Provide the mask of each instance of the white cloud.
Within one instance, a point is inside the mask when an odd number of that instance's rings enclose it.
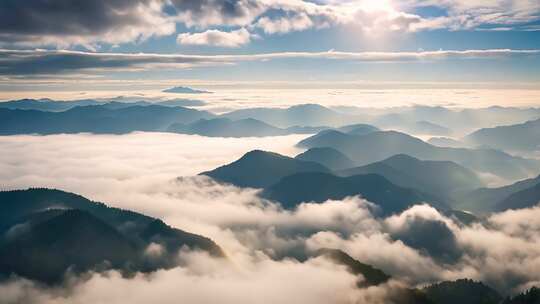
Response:
[[[223,47],[234,48],[242,46],[249,43],[251,40],[251,34],[244,28],[242,28],[234,31],[226,32],[218,30],[208,30],[204,32],[198,33],[183,33],[178,35],[177,40],[178,44],[193,45],[205,45]]]
[[[174,69],[180,69],[234,64],[243,62],[277,60],[295,58],[299,59],[344,60],[355,62],[393,62],[446,60],[485,59],[496,59],[514,57],[524,57],[539,56],[540,50],[535,49],[529,50],[500,49],[468,50],[457,51],[453,50],[424,51],[410,52],[342,52],[338,51],[316,52],[285,52],[239,55],[201,55],[133,53],[95,53],[63,50],[59,51],[45,50],[12,50],[0,49],[0,75],[54,75],[61,73],[87,72],[92,73],[115,71],[130,71]],[[201,36],[184,36],[186,40],[200,41],[228,44],[232,46],[240,42],[234,40],[228,41],[217,39],[211,40],[206,34]],[[233,34],[233,37],[244,34]]]
[[[19,280],[0,285],[3,301],[9,303],[79,303],[83,304],[98,303],[120,304],[125,303],[178,303],[179,299],[183,302],[192,304],[213,303],[235,304],[240,303],[321,303],[354,303],[356,278],[341,267],[336,266],[322,258],[313,259],[303,263],[292,261],[275,261],[262,257],[251,260],[216,261],[203,254],[193,253],[186,253],[188,262],[186,267],[158,271],[150,275],[138,275],[131,279],[122,278],[119,273],[112,271],[102,275],[92,275],[88,280],[77,283],[64,294],[53,289],[43,289],[28,281]]]
[[[314,23],[306,14],[299,14],[291,18],[287,18],[283,17],[277,18],[272,19],[268,17],[263,17],[258,20],[255,26],[262,28],[264,32],[268,34],[283,33],[287,33],[293,31],[301,31],[313,27]]]
[[[268,3],[274,0],[237,0],[233,1],[227,0],[170,0],[170,2],[175,9],[174,19],[190,27],[206,28],[212,26],[246,26],[253,22],[257,17],[265,12],[269,7]]]
[[[6,7],[0,10],[0,37],[4,45],[31,46],[50,45],[60,47],[82,45],[90,49],[97,49],[101,43],[116,44],[148,39],[152,36],[170,35],[176,33],[176,24],[180,23],[188,27],[206,30],[212,27],[227,27],[236,26],[262,29],[266,34],[282,33],[346,25],[351,25],[361,31],[377,32],[392,31],[410,32],[443,28],[451,30],[470,30],[493,27],[527,31],[527,23],[539,20],[540,4],[534,0],[459,1],[440,0],[418,1],[357,0],[347,1],[259,0],[185,0],[89,1],[82,7],[67,1],[59,5],[45,4],[39,1],[5,1]],[[429,5],[439,7],[446,13],[442,16],[417,15],[417,8]]]
[[[78,3],[67,1],[57,3],[38,1],[3,1],[0,5],[0,45],[14,45],[26,47],[44,46],[69,47],[73,45],[81,45],[94,51],[99,43],[115,44],[133,42],[155,36],[169,35],[175,33],[175,22],[164,14],[162,10],[163,6],[161,0],[111,1],[97,0]]]
[[[34,186],[48,186],[75,192],[110,205],[133,210],[162,218],[173,226],[210,237],[223,247],[230,261],[224,264],[199,254],[184,253],[182,267],[125,280],[113,271],[106,276],[94,275],[89,280],[73,283],[73,292],[42,290],[31,283],[19,280],[0,285],[0,292],[23,301],[31,296],[58,303],[96,301],[112,303],[129,300],[146,302],[157,295],[181,293],[196,303],[213,302],[213,294],[224,301],[239,302],[240,290],[254,290],[253,294],[244,295],[248,302],[258,303],[257,294],[278,302],[286,299],[304,299],[329,301],[337,289],[344,298],[335,299],[344,303],[386,292],[387,285],[378,290],[358,290],[354,288],[355,279],[342,269],[315,258],[303,263],[289,260],[274,260],[270,258],[296,254],[324,247],[340,248],[361,261],[382,269],[399,281],[414,285],[465,277],[481,280],[502,291],[519,289],[540,282],[540,223],[539,208],[501,213],[488,218],[485,223],[462,227],[429,206],[415,206],[401,214],[385,219],[374,218],[367,207],[369,203],[359,197],[319,204],[303,204],[293,211],[287,211],[257,197],[256,189],[242,189],[216,183],[204,177],[185,177],[174,181],[175,176],[192,175],[231,161],[253,148],[271,149],[291,155],[297,152],[292,146],[300,137],[287,137],[259,139],[225,139],[157,133],[137,133],[125,135],[92,135],[14,136],[0,137],[0,183],[3,188],[22,188]],[[445,263],[400,238],[419,236],[410,233],[417,222],[437,223],[453,236],[461,254],[456,261]],[[311,294],[313,286],[317,286],[317,293]],[[120,298],[128,293],[131,298]],[[158,252],[155,247],[148,252]]]

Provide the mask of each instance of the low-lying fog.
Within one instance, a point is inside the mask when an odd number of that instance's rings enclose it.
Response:
[[[263,149],[289,155],[299,153],[293,145],[305,136],[229,139],[158,133],[136,133],[125,135],[94,135],[14,136],[0,137],[0,185],[5,189],[36,187],[57,188],[74,192],[110,205],[130,209],[160,218],[178,228],[210,237],[223,248],[228,257],[227,261],[217,261],[202,253],[184,252],[179,256],[185,266],[127,279],[112,271],[105,274],[96,274],[81,280],[75,277],[66,287],[45,288],[29,281],[15,278],[0,286],[0,293],[7,303],[151,303],[156,293],[161,295],[160,303],[299,303],[387,303],[393,286],[405,284],[415,286],[437,281],[467,277],[480,280],[502,291],[516,291],[540,283],[540,253],[540,207],[492,215],[483,223],[464,227],[427,205],[417,205],[398,215],[383,219],[374,217],[367,207],[370,203],[358,197],[318,204],[305,203],[292,211],[284,211],[274,204],[258,198],[256,189],[244,189],[218,184],[205,177],[194,177],[197,173],[231,162],[250,150]],[[314,250],[322,247],[341,248],[361,261],[379,268],[393,276],[394,280],[380,286],[358,289],[355,278],[341,267],[336,266],[321,258],[313,258],[303,262],[276,258],[300,248]],[[456,248],[449,256],[439,256],[440,248],[414,249],[398,239],[413,234],[420,240],[428,240],[432,231],[438,232],[438,245]]]

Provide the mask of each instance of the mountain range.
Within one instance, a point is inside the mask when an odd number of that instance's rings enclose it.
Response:
[[[271,125],[282,128],[286,128],[296,126],[320,126],[339,127],[345,125],[352,124],[364,121],[361,117],[339,113],[322,106],[315,104],[305,104],[284,108],[255,108],[243,109],[223,114],[222,117],[229,118],[233,120],[237,120],[251,118],[259,120]]]
[[[378,205],[382,214],[386,215],[404,210],[414,203],[427,202],[442,210],[449,209],[444,200],[421,191],[420,184],[415,188],[406,188],[395,185],[384,177],[376,174],[366,174],[343,177],[334,175],[332,171],[325,166],[316,162],[293,158],[266,151],[255,150],[247,153],[235,162],[223,166],[211,171],[201,173],[222,182],[230,183],[240,187],[262,188],[261,197],[279,202],[285,209],[292,209],[302,202],[323,202],[329,199],[342,199],[348,196],[360,195],[370,201]]]
[[[103,105],[107,105],[108,108],[120,108],[138,105],[139,106],[147,106],[154,105],[174,107],[198,107],[206,104],[204,101],[192,99],[186,99],[178,98],[174,99],[151,101],[132,99],[120,96],[121,97],[106,99],[86,99],[66,101],[58,101],[50,99],[23,99],[0,102],[0,108],[16,110],[31,110],[55,112],[65,111],[80,106]]]
[[[174,99],[154,102],[142,101],[101,101],[89,99],[72,101],[36,100],[17,100],[0,103],[0,134],[8,135],[17,134],[43,134],[76,133],[80,132],[122,134],[137,131],[153,131],[170,132],[215,137],[252,137],[279,136],[291,134],[312,134],[332,128],[323,123],[326,119],[316,120],[321,123],[313,126],[301,124],[294,125],[283,128],[271,125],[263,121],[252,118],[234,119],[227,118],[227,114],[218,116],[205,111],[199,111],[184,107],[205,105],[203,101],[187,99]],[[364,134],[379,130],[372,126],[364,124],[345,125],[337,129],[354,134]],[[310,112],[310,106],[297,106],[297,110],[290,110],[302,117],[304,112]]]
[[[504,126],[499,126],[492,128],[487,128],[481,129],[470,134],[463,139],[464,142],[472,145],[492,147],[492,148],[512,151],[517,150],[540,151],[540,119],[536,119],[519,124]]]
[[[303,202],[316,202],[321,203],[327,200],[340,200],[346,197],[359,195],[371,202],[375,203],[380,209],[375,212],[384,215],[394,214],[405,210],[412,205],[424,202],[428,202],[432,205],[442,210],[449,208],[432,196],[426,195],[415,189],[404,188],[394,185],[382,176],[374,174],[356,175],[348,177],[339,177],[328,173],[318,172],[304,172],[287,176],[283,178],[275,184],[264,189],[260,196],[265,198],[279,202],[285,209],[293,209]]]
[[[365,165],[382,160],[397,154],[405,154],[423,160],[431,160],[452,161],[464,167],[480,172],[488,173],[502,177],[503,179],[512,180],[522,179],[540,172],[540,161],[513,156],[497,150],[489,149],[473,149],[437,147],[409,135],[394,131],[383,131],[373,132],[360,136],[348,134],[334,130],[330,131],[323,131],[299,142],[298,146],[303,148],[330,147],[335,149],[348,156],[359,165]]]
[[[214,117],[212,113],[181,107],[169,107],[153,105],[143,106],[115,107],[105,103],[104,105],[80,106],[61,112],[47,112],[32,110],[18,110],[0,109],[0,134],[4,135],[21,134],[43,134],[76,133],[84,132],[120,134],[136,131],[165,131],[172,123],[191,123],[200,119]]]
[[[540,184],[540,175],[535,178],[527,179],[505,186],[494,188],[480,188],[472,191],[459,194],[455,198],[456,205],[454,207],[459,209],[466,210],[477,213],[487,213],[495,211],[501,211],[509,209],[514,209],[518,206],[522,208],[532,207],[540,202],[540,194],[536,190]]]
[[[426,121],[451,130],[455,133],[460,134],[468,133],[477,129],[494,127],[497,125],[507,125],[521,123],[528,120],[537,119],[540,115],[540,108],[525,108],[493,106],[484,108],[453,109],[440,106],[424,106],[416,105],[416,106],[392,108],[381,111],[367,111],[373,119],[364,121],[376,126],[384,128],[400,129],[404,130],[417,122]],[[356,111],[350,108],[346,112],[353,114],[362,113],[366,113],[366,109],[360,108]]]
[[[361,174],[379,174],[398,186],[419,189],[435,197],[443,198],[447,202],[451,201],[454,193],[468,191],[482,187],[484,184],[474,172],[462,166],[450,161],[425,161],[403,154],[399,154],[390,157],[382,161],[369,164],[364,166],[343,170],[337,173],[343,176],[349,176]]]
[[[183,134],[195,134],[210,137],[255,137],[278,136],[293,134],[311,134],[319,132],[323,130],[329,129],[329,127],[304,127],[296,126],[285,128],[278,128],[261,121],[251,118],[242,119],[234,121],[228,118],[219,118],[209,119],[201,119],[195,122],[189,124],[175,123],[168,127],[166,131]]]
[[[237,110],[222,114],[221,118],[228,118],[234,121],[250,118],[258,120],[278,128],[285,129],[291,127],[320,127],[333,128],[352,124],[365,123],[385,129],[397,130],[416,135],[447,136],[451,134],[464,134],[483,128],[494,128],[496,122],[501,125],[521,124],[528,120],[537,120],[540,115],[540,109],[533,108],[492,107],[486,108],[457,110],[440,107],[417,106],[385,109],[345,107],[335,107],[329,108],[314,104],[303,104],[285,108],[253,108]],[[191,99],[147,100],[142,97],[126,97],[120,96],[116,98],[102,99],[86,99],[67,101],[59,101],[48,99],[25,99],[0,102],[0,108],[11,109],[49,111],[59,112],[68,110],[78,106],[101,105],[112,102],[127,104],[117,106],[150,105],[192,107],[206,105],[204,101]],[[178,86],[175,91],[186,93],[195,92],[207,92]],[[509,146],[515,150],[518,146]],[[523,140],[521,144],[528,144]]]

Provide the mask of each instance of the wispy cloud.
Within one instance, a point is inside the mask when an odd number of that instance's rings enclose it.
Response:
[[[460,51],[448,50],[409,52],[343,52],[337,51],[315,52],[285,52],[242,55],[197,55],[175,54],[123,53],[98,53],[62,50],[8,50],[2,49],[0,53],[0,75],[53,75],[60,72],[71,73],[84,71],[93,73],[100,72],[163,69],[180,69],[210,66],[227,65],[251,61],[262,61],[286,59],[344,60],[354,62],[399,62],[441,60],[489,59],[538,56],[540,50],[489,49],[485,50],[464,50]]]

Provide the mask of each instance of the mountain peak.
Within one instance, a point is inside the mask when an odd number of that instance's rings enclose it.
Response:
[[[237,186],[244,187],[263,188],[275,183],[285,176],[301,172],[330,172],[329,169],[318,163],[300,160],[285,156],[272,152],[258,150],[254,150],[245,154],[238,160],[210,171],[201,173],[202,175],[206,175],[220,181],[230,183]]]

